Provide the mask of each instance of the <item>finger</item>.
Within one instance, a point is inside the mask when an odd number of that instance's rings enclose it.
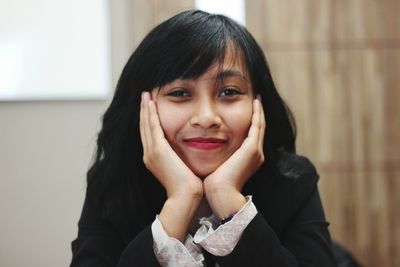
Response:
[[[248,135],[249,139],[258,143],[260,130],[259,131],[260,125],[260,113],[259,108],[260,110],[259,104],[257,100],[253,100],[253,112],[251,124]]]
[[[264,109],[263,108],[261,98],[262,97],[258,96],[259,105],[260,109],[260,126],[259,143],[259,148],[262,152],[263,148],[265,134],[265,131],[266,125]]]
[[[156,104],[154,101],[150,100],[149,103],[148,108],[149,106],[149,120],[151,133],[154,140],[162,140],[164,137],[164,133],[162,129],[158,114],[158,112]]]
[[[148,106],[149,98],[149,94],[148,92],[144,92],[142,96],[142,110],[141,114],[143,118],[142,122],[143,134],[146,143],[146,147],[151,147],[151,134],[149,122],[149,113]]]
[[[140,111],[140,117],[139,121],[140,133],[143,149],[145,148],[146,144],[146,139],[144,129],[144,114],[143,108],[144,104],[143,97],[143,92],[141,96]]]

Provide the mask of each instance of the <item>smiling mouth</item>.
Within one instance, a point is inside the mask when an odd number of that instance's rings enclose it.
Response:
[[[215,138],[191,138],[189,139],[185,139],[184,142],[190,147],[202,150],[210,150],[217,149],[223,146],[226,142],[226,140]]]

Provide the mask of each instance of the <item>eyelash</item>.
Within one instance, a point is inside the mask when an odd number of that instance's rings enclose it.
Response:
[[[241,92],[235,88],[231,87],[226,87],[222,89],[219,95],[219,96],[223,93],[225,92],[225,95],[228,91],[229,93],[229,94],[225,96],[232,97],[238,95],[245,95],[243,94],[245,93]]]
[[[222,89],[218,95],[220,97],[233,97],[238,95],[242,95],[246,94],[240,91],[235,88],[231,87],[226,87]],[[190,97],[190,95],[189,91],[183,88],[177,88],[177,89],[167,94],[167,96],[175,97],[177,98],[181,98]]]
[[[181,98],[189,96],[189,94],[187,90],[183,89],[177,89],[167,94],[167,96],[169,96]],[[186,94],[187,95],[182,95],[182,94]]]

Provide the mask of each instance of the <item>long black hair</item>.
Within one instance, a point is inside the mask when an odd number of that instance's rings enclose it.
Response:
[[[88,171],[87,176],[88,186],[87,191],[96,201],[104,217],[116,210],[124,210],[138,225],[145,225],[152,221],[161,208],[166,196],[162,187],[146,168],[142,160],[143,152],[139,128],[140,97],[141,93],[164,85],[178,78],[196,78],[206,71],[214,61],[223,61],[229,45],[241,54],[255,94],[261,94],[267,127],[265,136],[264,151],[266,162],[261,169],[265,171],[276,163],[277,150],[295,152],[295,125],[289,110],[279,95],[273,81],[263,52],[250,33],[242,26],[231,19],[221,15],[211,14],[197,10],[190,10],[178,14],[155,27],[144,39],[131,56],[123,70],[111,103],[102,119],[102,127],[98,135],[96,151],[93,164]],[[268,177],[263,177],[257,180],[263,181]]]

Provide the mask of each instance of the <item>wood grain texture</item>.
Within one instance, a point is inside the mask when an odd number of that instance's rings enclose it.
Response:
[[[136,47],[149,31],[157,25],[165,20],[182,11],[189,9],[194,8],[195,2],[194,0],[134,0],[133,5],[134,15],[132,19],[132,24],[134,35],[135,42],[133,47]]]
[[[281,0],[253,0],[246,3],[248,28],[266,52],[275,81],[281,93],[295,114],[298,127],[298,153],[307,155],[316,165],[321,177],[320,189],[333,238],[345,245],[364,266],[400,266],[400,97],[400,88],[398,80],[400,72],[400,0],[351,0],[311,0],[303,1]]]

